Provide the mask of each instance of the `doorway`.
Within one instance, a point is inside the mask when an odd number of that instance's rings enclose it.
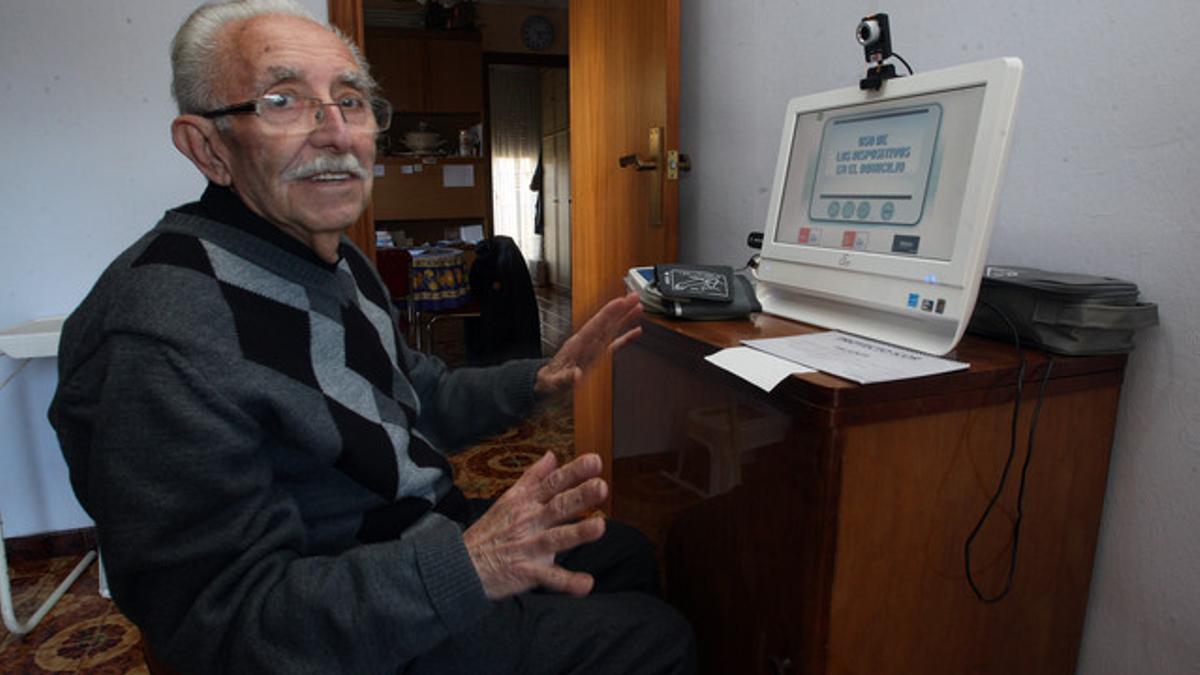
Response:
[[[518,243],[528,262],[536,286],[568,294],[571,286],[570,171],[570,143],[567,69],[565,65],[508,63],[499,54],[496,61],[488,64],[485,79],[488,84],[488,123],[492,184],[492,220],[494,233],[511,237]]]

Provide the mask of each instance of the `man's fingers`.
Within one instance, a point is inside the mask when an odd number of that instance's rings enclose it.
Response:
[[[565,521],[603,502],[607,495],[607,485],[602,478],[597,477],[588,480],[575,488],[560,493],[551,499],[543,512],[542,525],[546,528]]]
[[[572,523],[546,529],[540,536],[530,542],[529,554],[535,556],[553,556],[559,553],[596,540],[602,536],[606,528],[605,520],[600,517],[591,517]]]
[[[533,495],[539,503],[546,504],[558,494],[571,489],[592,478],[600,475],[602,468],[602,463],[598,455],[590,453],[577,458],[545,477],[534,489]]]
[[[556,566],[542,567],[531,570],[538,584],[546,589],[579,597],[587,595],[593,589],[594,579],[590,574],[572,571]]]
[[[609,351],[616,351],[641,335],[642,331],[641,327],[639,326],[628,331],[610,343]]]
[[[546,547],[545,555],[552,555],[598,539],[602,536],[605,530],[605,520],[597,517],[586,519],[577,523],[557,527],[546,531],[542,538],[542,545]],[[538,568],[538,583],[548,589],[577,596],[585,595],[591,591],[593,580],[589,574],[570,571],[556,565],[552,565]]]
[[[544,484],[548,477],[553,475],[557,467],[557,458],[551,451],[547,451],[540,459],[527,469],[517,481],[504,494],[501,498],[511,494],[515,496],[525,492],[531,492],[539,497]]]
[[[639,296],[633,292],[622,297],[614,299],[605,304],[584,326],[578,334],[582,334],[594,329],[602,334],[609,332],[612,326],[618,326],[628,319],[631,313],[640,313],[640,303]]]

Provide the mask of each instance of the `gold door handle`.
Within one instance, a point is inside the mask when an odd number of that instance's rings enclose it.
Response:
[[[637,172],[650,171],[657,171],[663,164],[663,127],[651,127],[649,131],[649,158],[643,157],[636,153],[620,156],[618,162],[621,168],[634,167]],[[662,226],[663,183],[661,173],[652,177],[648,193],[649,209],[648,224],[653,227]]]
[[[618,161],[621,168],[626,168],[632,166],[636,167],[636,171],[650,171],[658,169],[656,159],[647,159],[635,154],[621,156]]]

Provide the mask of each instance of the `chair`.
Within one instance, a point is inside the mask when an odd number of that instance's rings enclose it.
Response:
[[[390,293],[392,302],[403,311],[399,312],[402,325],[397,326],[412,344],[416,324],[415,309],[411,294],[411,280],[412,256],[408,250],[401,248],[379,248],[376,252],[376,266]]]
[[[476,258],[470,269],[469,280],[472,296],[480,304],[479,319],[468,321],[465,329],[468,360],[472,366],[491,365],[518,358],[537,358],[542,356],[539,310],[528,265],[520,249],[509,236],[495,236],[479,244],[476,249]]]
[[[416,321],[416,344],[420,350],[432,353],[435,326],[448,319],[460,319],[465,322],[464,331],[468,364],[474,366],[494,365],[513,358],[537,358],[541,356],[540,316],[528,266],[522,253],[512,238],[500,235],[484,240],[476,246],[467,273],[470,299],[465,305],[446,309],[418,309]]]

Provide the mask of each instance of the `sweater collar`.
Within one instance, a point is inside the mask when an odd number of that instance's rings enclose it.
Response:
[[[263,240],[295,256],[318,265],[331,272],[336,270],[342,256],[339,246],[339,261],[331,263],[321,258],[308,246],[252,211],[231,188],[210,182],[199,201],[190,203],[175,209],[182,213],[201,217],[234,227]]]

